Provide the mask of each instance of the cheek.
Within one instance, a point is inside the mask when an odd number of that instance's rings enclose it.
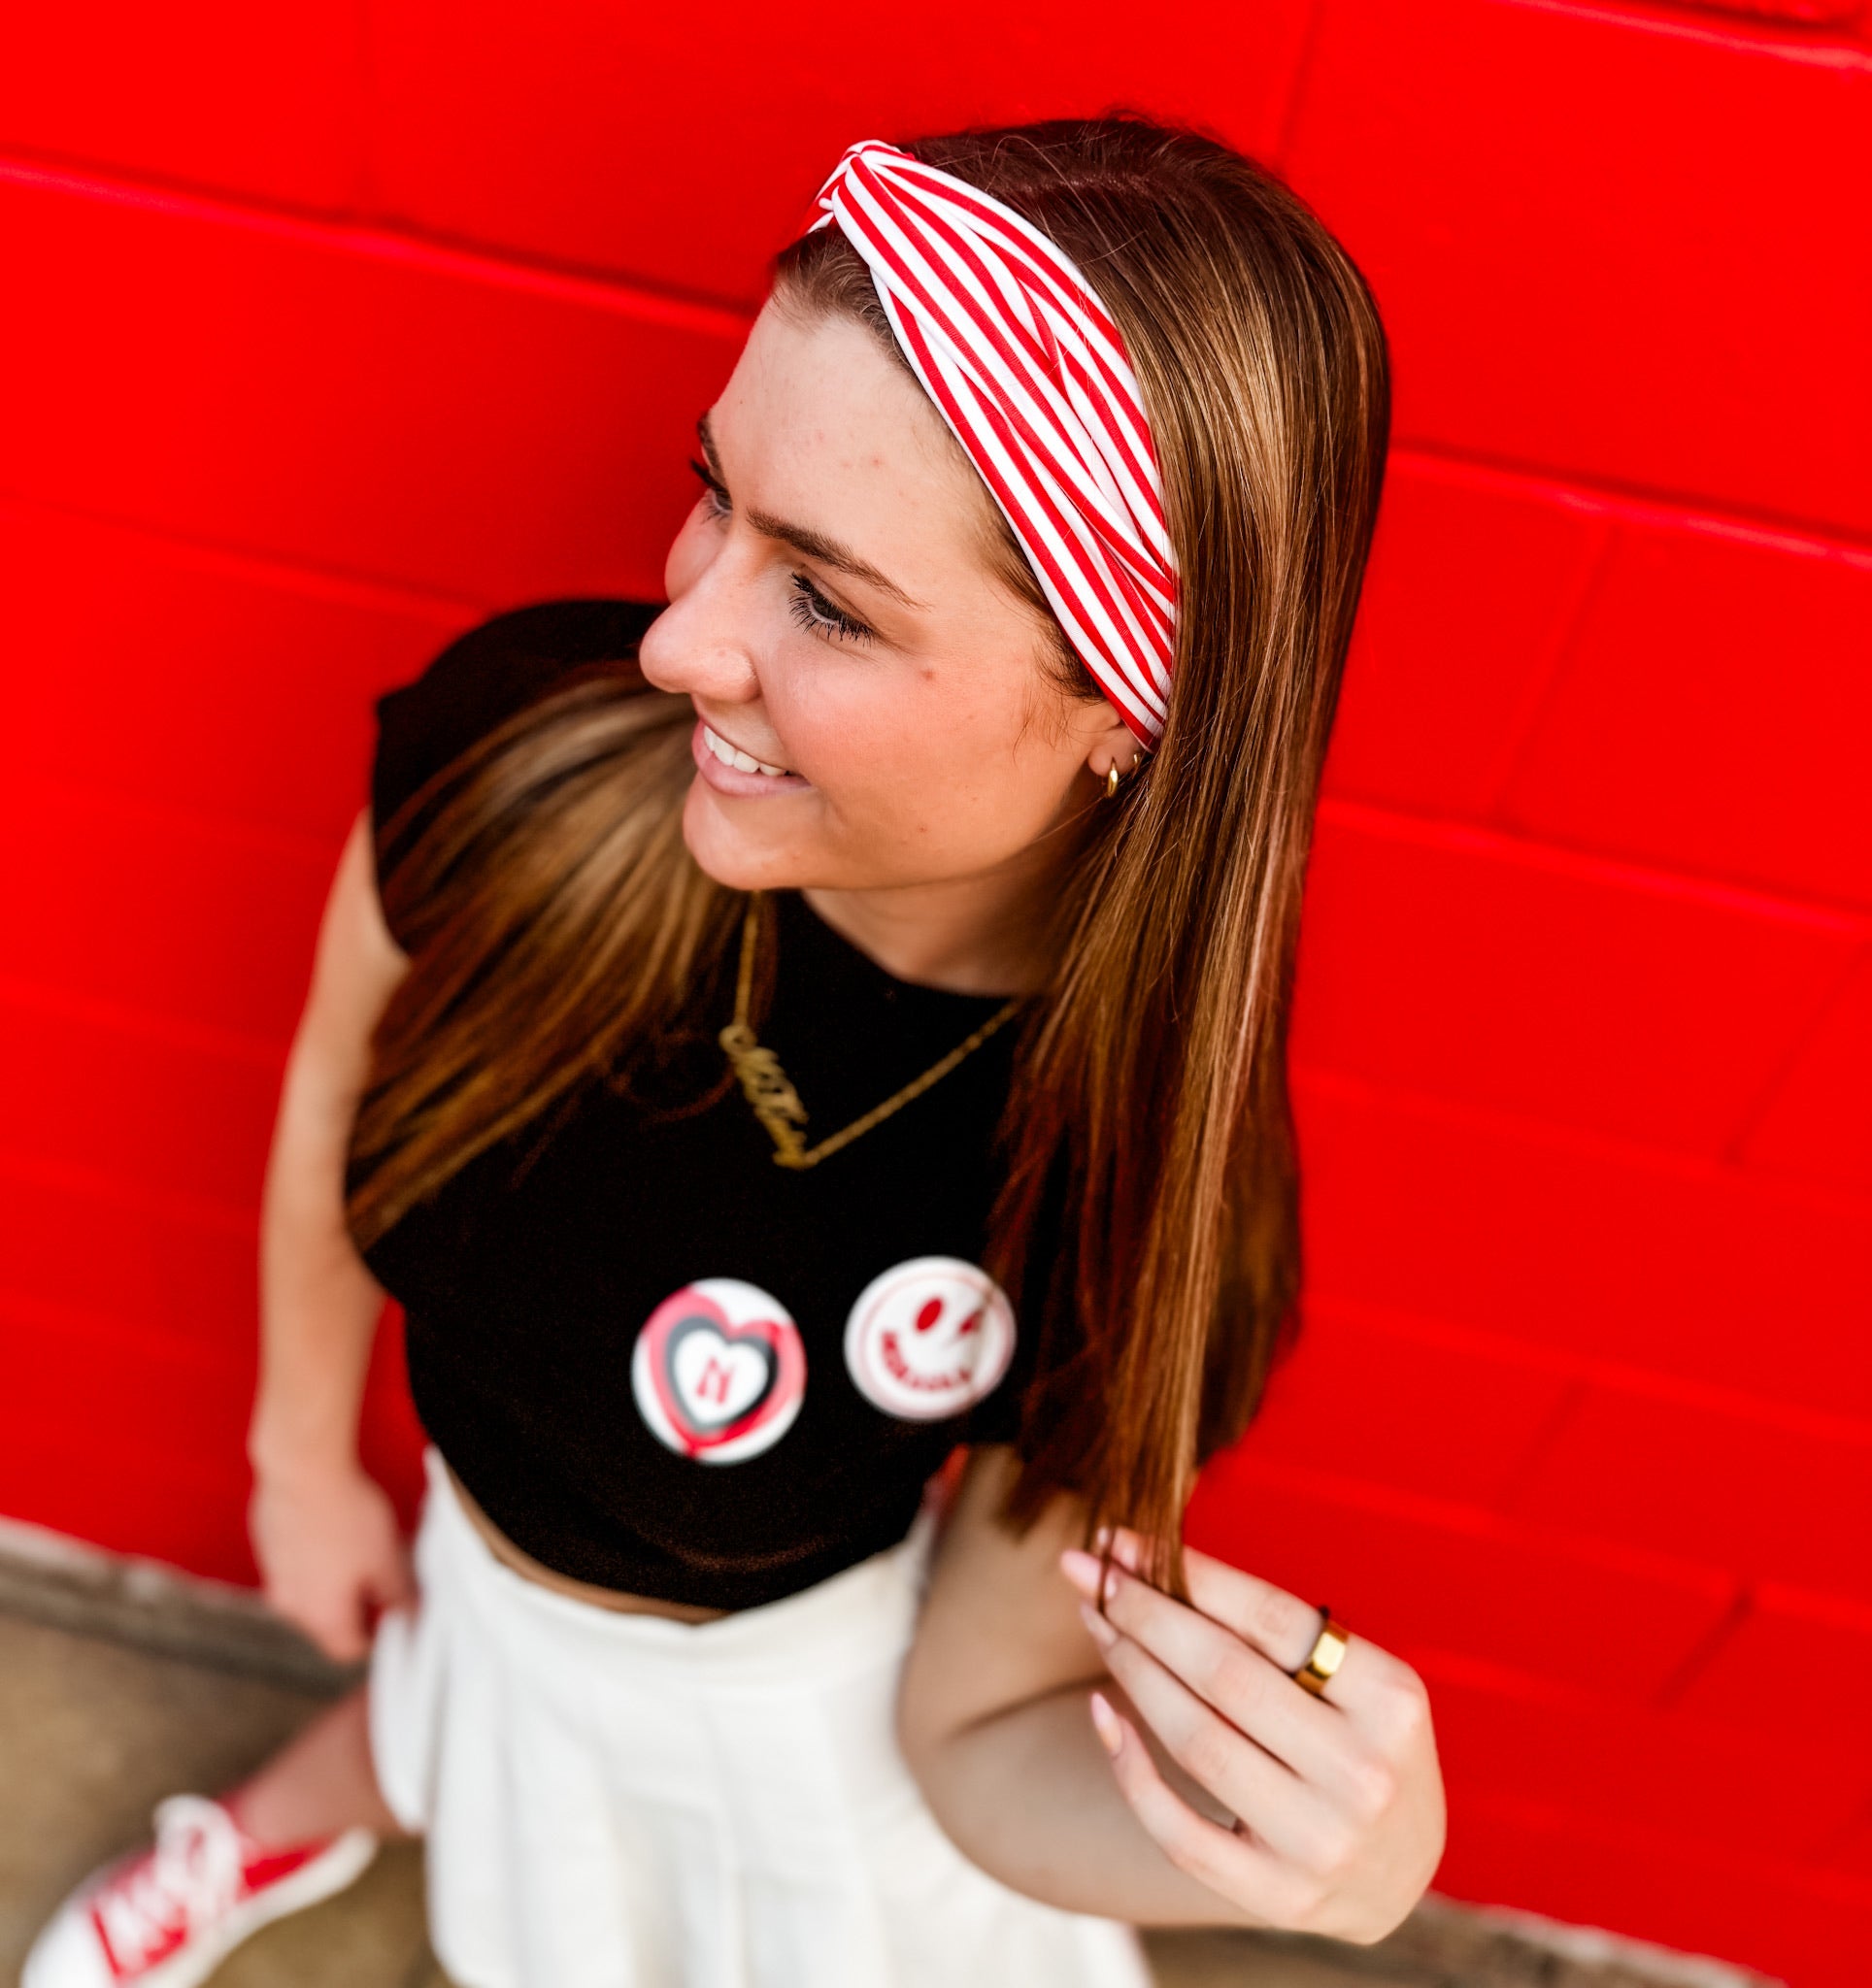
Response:
[[[1046,824],[1064,778],[1015,746],[1021,716],[988,694],[964,692],[881,662],[873,676],[855,667],[818,673],[796,684],[770,671],[762,688],[778,732],[811,772],[846,832],[876,852],[916,850],[938,859],[996,859]]]
[[[821,659],[808,646],[811,637],[784,641],[762,674],[762,699],[777,732],[813,774],[817,784],[840,805],[840,812],[874,821],[893,812],[889,803],[943,757],[946,729],[941,702],[923,694],[924,684],[905,669],[885,659],[873,664],[853,655]],[[805,666],[795,666],[801,648],[805,648]]]

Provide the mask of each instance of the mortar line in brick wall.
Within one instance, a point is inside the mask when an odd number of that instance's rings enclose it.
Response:
[[[1418,1670],[1427,1686],[1433,1720],[1444,1689],[1490,1698],[1524,1721],[1553,1715],[1593,1724],[1635,1722],[1669,1745],[1745,1761],[1752,1767],[1784,1771],[1798,1762],[1815,1772],[1841,1772],[1838,1743],[1818,1734],[1797,1740],[1700,1713],[1670,1710],[1416,1639],[1400,1640],[1396,1651]],[[1825,1869],[1872,1815],[1872,1805],[1810,1840],[1807,1855]],[[1465,1808],[1472,1793],[1503,1792],[1499,1779],[1475,1778],[1455,1768],[1450,1786],[1458,1809]],[[1584,1810],[1558,1804],[1589,1826],[1601,1810]]]
[[[1302,1293],[1302,1335],[1310,1318],[1334,1318],[1428,1347],[1511,1366],[1587,1387],[1750,1422],[1813,1440],[1872,1445],[1872,1417],[1815,1408],[1795,1401],[1766,1398],[1756,1392],[1594,1355],[1579,1354],[1511,1337],[1506,1333],[1350,1299],[1313,1297]]]
[[[1291,152],[1321,31],[1321,18],[1328,0],[1311,0],[1276,127],[1276,136],[1270,164],[1285,177],[1287,160]]]
[[[1850,539],[1760,521],[1702,501],[1643,498],[1571,480],[1558,471],[1508,467],[1499,462],[1434,445],[1398,443],[1389,450],[1392,464],[1455,487],[1535,501],[1648,530],[1666,530],[1722,538],[1750,547],[1775,550],[1793,556],[1839,560],[1872,573],[1872,542],[1862,545]]]
[[[357,126],[354,136],[355,181],[360,208],[367,216],[383,209],[379,135],[381,118],[378,91],[378,51],[375,34],[377,0],[350,0],[355,54],[353,100],[356,107]]]
[[[1729,1568],[1639,1546],[1604,1536],[1510,1516],[1492,1508],[1237,1449],[1227,1453],[1209,1469],[1226,1485],[1252,1478],[1307,1497],[1381,1516],[1398,1518],[1440,1531],[1513,1548],[1534,1547],[1561,1557],[1696,1594],[1726,1607],[1738,1590],[1738,1576]]]
[[[1750,885],[1654,865],[1460,817],[1412,811],[1393,805],[1331,795],[1319,803],[1318,819],[1371,836],[1449,852],[1482,857],[1606,887],[1690,902],[1733,914],[1800,927],[1855,942],[1872,939],[1872,913],[1848,906],[1770,892]]]
[[[1526,1488],[1567,1428],[1576,1418],[1591,1388],[1585,1378],[1576,1376],[1568,1382],[1495,1487],[1488,1504],[1506,1515],[1512,1515]]]
[[[1496,0],[1523,11],[1596,21],[1743,53],[1783,57],[1813,66],[1849,69],[1872,69],[1872,60],[1861,46],[1850,39],[1817,39],[1832,32],[1826,28],[1725,15],[1717,17],[1686,18],[1685,12],[1661,2],[1654,11],[1637,0],[1626,6],[1592,5],[1590,0]],[[1683,10],[1694,10],[1697,0],[1681,0]]]
[[[1441,444],[1431,437],[1399,435],[1391,445],[1396,455],[1476,469],[1570,493],[1579,500],[1628,509],[1633,517],[1667,523],[1705,519],[1715,526],[1729,522],[1738,530],[1753,530],[1772,537],[1856,554],[1872,553],[1872,531],[1859,531],[1823,516],[1778,512],[1739,504],[1691,489],[1669,489],[1592,475],[1575,468],[1542,464],[1503,453]]]
[[[1784,1053],[1755,1099],[1740,1113],[1734,1133],[1722,1148],[1722,1159],[1727,1163],[1741,1168],[1745,1163],[1743,1156],[1761,1122],[1836,1009],[1845,1002],[1855,979],[1872,956],[1872,951],[1862,950],[1848,959],[1839,976],[1819,1001],[1804,1024],[1793,1030],[1784,1046]]]
[[[1864,0],[1830,0],[1827,18],[1818,10],[1803,16],[1787,0],[1627,0],[1636,11],[1675,17],[1687,13],[1706,19],[1710,17],[1758,28],[1770,38],[1788,37],[1792,46],[1834,47],[1854,50],[1861,49],[1872,25],[1865,17]]]
[[[153,1355],[216,1379],[227,1378],[229,1371],[225,1347],[211,1347],[170,1328],[119,1312],[109,1312],[42,1298],[0,1283],[0,1317],[28,1330],[48,1333],[63,1342],[77,1337],[101,1349],[117,1348],[142,1355]],[[250,1335],[250,1348],[258,1341]]]
[[[1591,1161],[1639,1166],[1688,1184],[1744,1184],[1753,1191],[1834,1215],[1862,1219],[1872,1209],[1872,1195],[1827,1183],[1745,1168],[1675,1147],[1654,1145],[1560,1121],[1491,1110],[1321,1064],[1294,1062],[1291,1070],[1296,1086],[1364,1105],[1377,1104],[1467,1130],[1477,1130]]]
[[[34,1013],[80,1021],[112,1034],[210,1057],[278,1077],[283,1070],[288,1046],[285,1041],[275,1042],[217,1025],[190,1021],[133,1004],[123,1003],[0,972],[0,1003]]]
[[[1524,1705],[1563,1712],[1591,1715],[1611,1709],[1662,1722],[1664,1717],[1654,1705],[1453,1647],[1414,1639],[1410,1645],[1410,1660],[1432,1684],[1442,1681]],[[1765,1751],[1776,1747],[1776,1740],[1752,1733],[1746,1737]],[[1671,1724],[1704,1725],[1702,1720],[1673,1718]]]
[[[389,219],[324,216],[65,159],[48,160],[20,149],[0,150],[0,180],[68,197],[288,242],[320,253],[348,255],[448,280],[535,296],[708,338],[743,342],[754,315],[752,309],[656,287],[640,279],[551,262],[427,231]]]
[[[1857,1812],[1822,1840],[1818,1852],[1824,1865],[1830,1866],[1852,1851],[1860,1839],[1872,1832],[1872,1798]]]
[[[1537,658],[1506,725],[1504,739],[1480,782],[1479,813],[1505,833],[1514,832],[1502,815],[1504,801],[1539,725],[1558,696],[1581,631],[1609,570],[1615,536],[1614,519],[1602,511],[1593,521],[1589,554],[1583,562],[1568,596],[1557,602],[1545,652]]]
[[[1414,1637],[1398,1647],[1429,1685],[1433,1717],[1437,1706],[1437,1690],[1443,1686],[1487,1695],[1535,1715],[1546,1712],[1585,1719],[1637,1719],[1680,1743],[1717,1747],[1760,1761],[1781,1761],[1803,1754],[1818,1766],[1839,1766],[1838,1746],[1823,1739],[1791,1742],[1780,1733],[1733,1724],[1706,1713],[1662,1708],[1656,1704],[1578,1683]]]
[[[210,837],[221,845],[235,845],[282,863],[305,864],[324,876],[336,864],[345,830],[327,834],[252,819],[232,811],[123,792],[111,783],[64,776],[27,775],[16,781],[17,792],[36,793],[50,801],[72,801],[152,827],[180,829]]]
[[[237,1425],[224,1452],[156,1440],[119,1428],[111,1433],[113,1481],[120,1485],[133,1470],[147,1472],[150,1483],[159,1486],[172,1508],[178,1491],[198,1493],[210,1512],[217,1507],[237,1513],[244,1505],[251,1482]],[[97,1465],[94,1434],[86,1428],[67,1426],[9,1431],[10,1463],[28,1458],[51,1482],[66,1471],[95,1477]],[[43,1522],[16,1511],[5,1514],[30,1524]],[[180,1558],[168,1563],[181,1571],[190,1571]]]
[[[1491,1813],[1509,1823],[1541,1834],[1577,1836],[1606,1847],[1626,1851],[1632,1858],[1681,1861],[1688,1850],[1711,1875],[1725,1874],[1752,1889],[1764,1877],[1823,1904],[1872,1907],[1872,1882],[1812,1863],[1772,1857],[1753,1849],[1745,1853],[1724,1852],[1716,1842],[1699,1840],[1690,1845],[1674,1830],[1649,1829],[1623,1818],[1473,1787],[1463,1792],[1464,1810],[1469,1819]]]
[[[420,619],[452,628],[493,613],[497,604],[425,589],[418,583],[367,576],[158,526],[131,516],[50,499],[16,489],[0,489],[0,511],[73,521],[106,533],[139,540],[173,556],[173,563],[202,573],[240,580],[367,612]]]
[[[584,288],[631,301],[630,315],[707,337],[728,339],[738,350],[757,316],[761,300],[745,301],[728,295],[665,283],[638,273],[552,256],[419,224],[384,210],[365,223],[365,231],[446,262],[460,261],[471,281],[474,269],[484,265],[512,279],[501,286],[526,288],[536,282],[550,295],[554,284],[565,284],[573,301]]]
[[[1872,1639],[1872,1601],[1841,1593],[1804,1587],[1774,1578],[1762,1578],[1754,1584],[1757,1604],[1763,1610],[1772,1609],[1785,1614],[1795,1614],[1856,1637]]]
[[[245,1208],[126,1176],[0,1144],[0,1178],[95,1203],[118,1215],[151,1216],[174,1226],[190,1228],[248,1248],[257,1248],[259,1226],[257,1207]]]
[[[1688,1650],[1680,1664],[1659,1686],[1653,1702],[1656,1710],[1667,1710],[1679,1703],[1691,1683],[1734,1638],[1755,1611],[1755,1606],[1752,1590],[1745,1586],[1736,1596],[1729,1609]]]

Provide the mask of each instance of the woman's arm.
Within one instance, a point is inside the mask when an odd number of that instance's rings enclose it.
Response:
[[[408,963],[386,930],[376,891],[370,821],[361,813],[344,846],[322,920],[309,996],[288,1058],[265,1182],[260,1247],[261,1375],[248,1445],[255,1479],[251,1524],[270,1601],[338,1659],[355,1659],[367,1648],[371,1611],[404,1598],[409,1580],[393,1512],[356,1459],[357,1419],[371,1342],[385,1296],[351,1244],[344,1220],[344,1176],[351,1127],[367,1075],[371,1033]]]
[[[1014,1462],[1010,1451],[990,1448],[972,1458],[942,1542],[899,1705],[900,1741],[935,1814],[961,1850],[1005,1883],[1053,1905],[1137,1923],[1277,1926],[1372,1941],[1394,1928],[1428,1884],[1444,1841],[1441,1787],[1421,1685],[1404,1664],[1355,1638],[1327,1702],[1312,1698],[1285,1673],[1305,1660],[1320,1623],[1317,1610],[1194,1551],[1187,1556],[1196,1608],[1187,1607],[1121,1573],[1107,1603],[1108,1648],[1094,1639],[1061,1563],[1084,1579],[1086,1562],[1070,1558],[1084,1516],[1075,1500],[1059,1497],[1024,1539],[1015,1539],[994,1517]],[[1100,1742],[1089,1710],[1094,1688],[1120,1711],[1115,1757]]]

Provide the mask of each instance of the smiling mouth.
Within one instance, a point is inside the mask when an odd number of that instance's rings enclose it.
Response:
[[[781,778],[790,777],[790,770],[759,761],[734,746],[702,721],[701,728],[704,744],[714,756],[724,764],[746,773],[754,773]]]

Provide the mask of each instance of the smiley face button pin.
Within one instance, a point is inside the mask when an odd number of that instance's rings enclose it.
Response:
[[[664,1444],[681,1455],[708,1464],[729,1464],[759,1455],[781,1440],[799,1412],[806,1380],[805,1352],[795,1322],[775,1298],[755,1286],[734,1278],[706,1278],[685,1286],[658,1305],[638,1335],[632,1360],[632,1390],[645,1422]]]
[[[885,1272],[864,1288],[850,1313],[845,1341],[847,1367],[857,1389],[877,1408],[900,1420],[938,1420],[959,1413],[989,1394],[1005,1375],[1015,1347],[1015,1314],[1006,1294],[983,1270],[960,1259],[931,1256],[909,1260]]]

